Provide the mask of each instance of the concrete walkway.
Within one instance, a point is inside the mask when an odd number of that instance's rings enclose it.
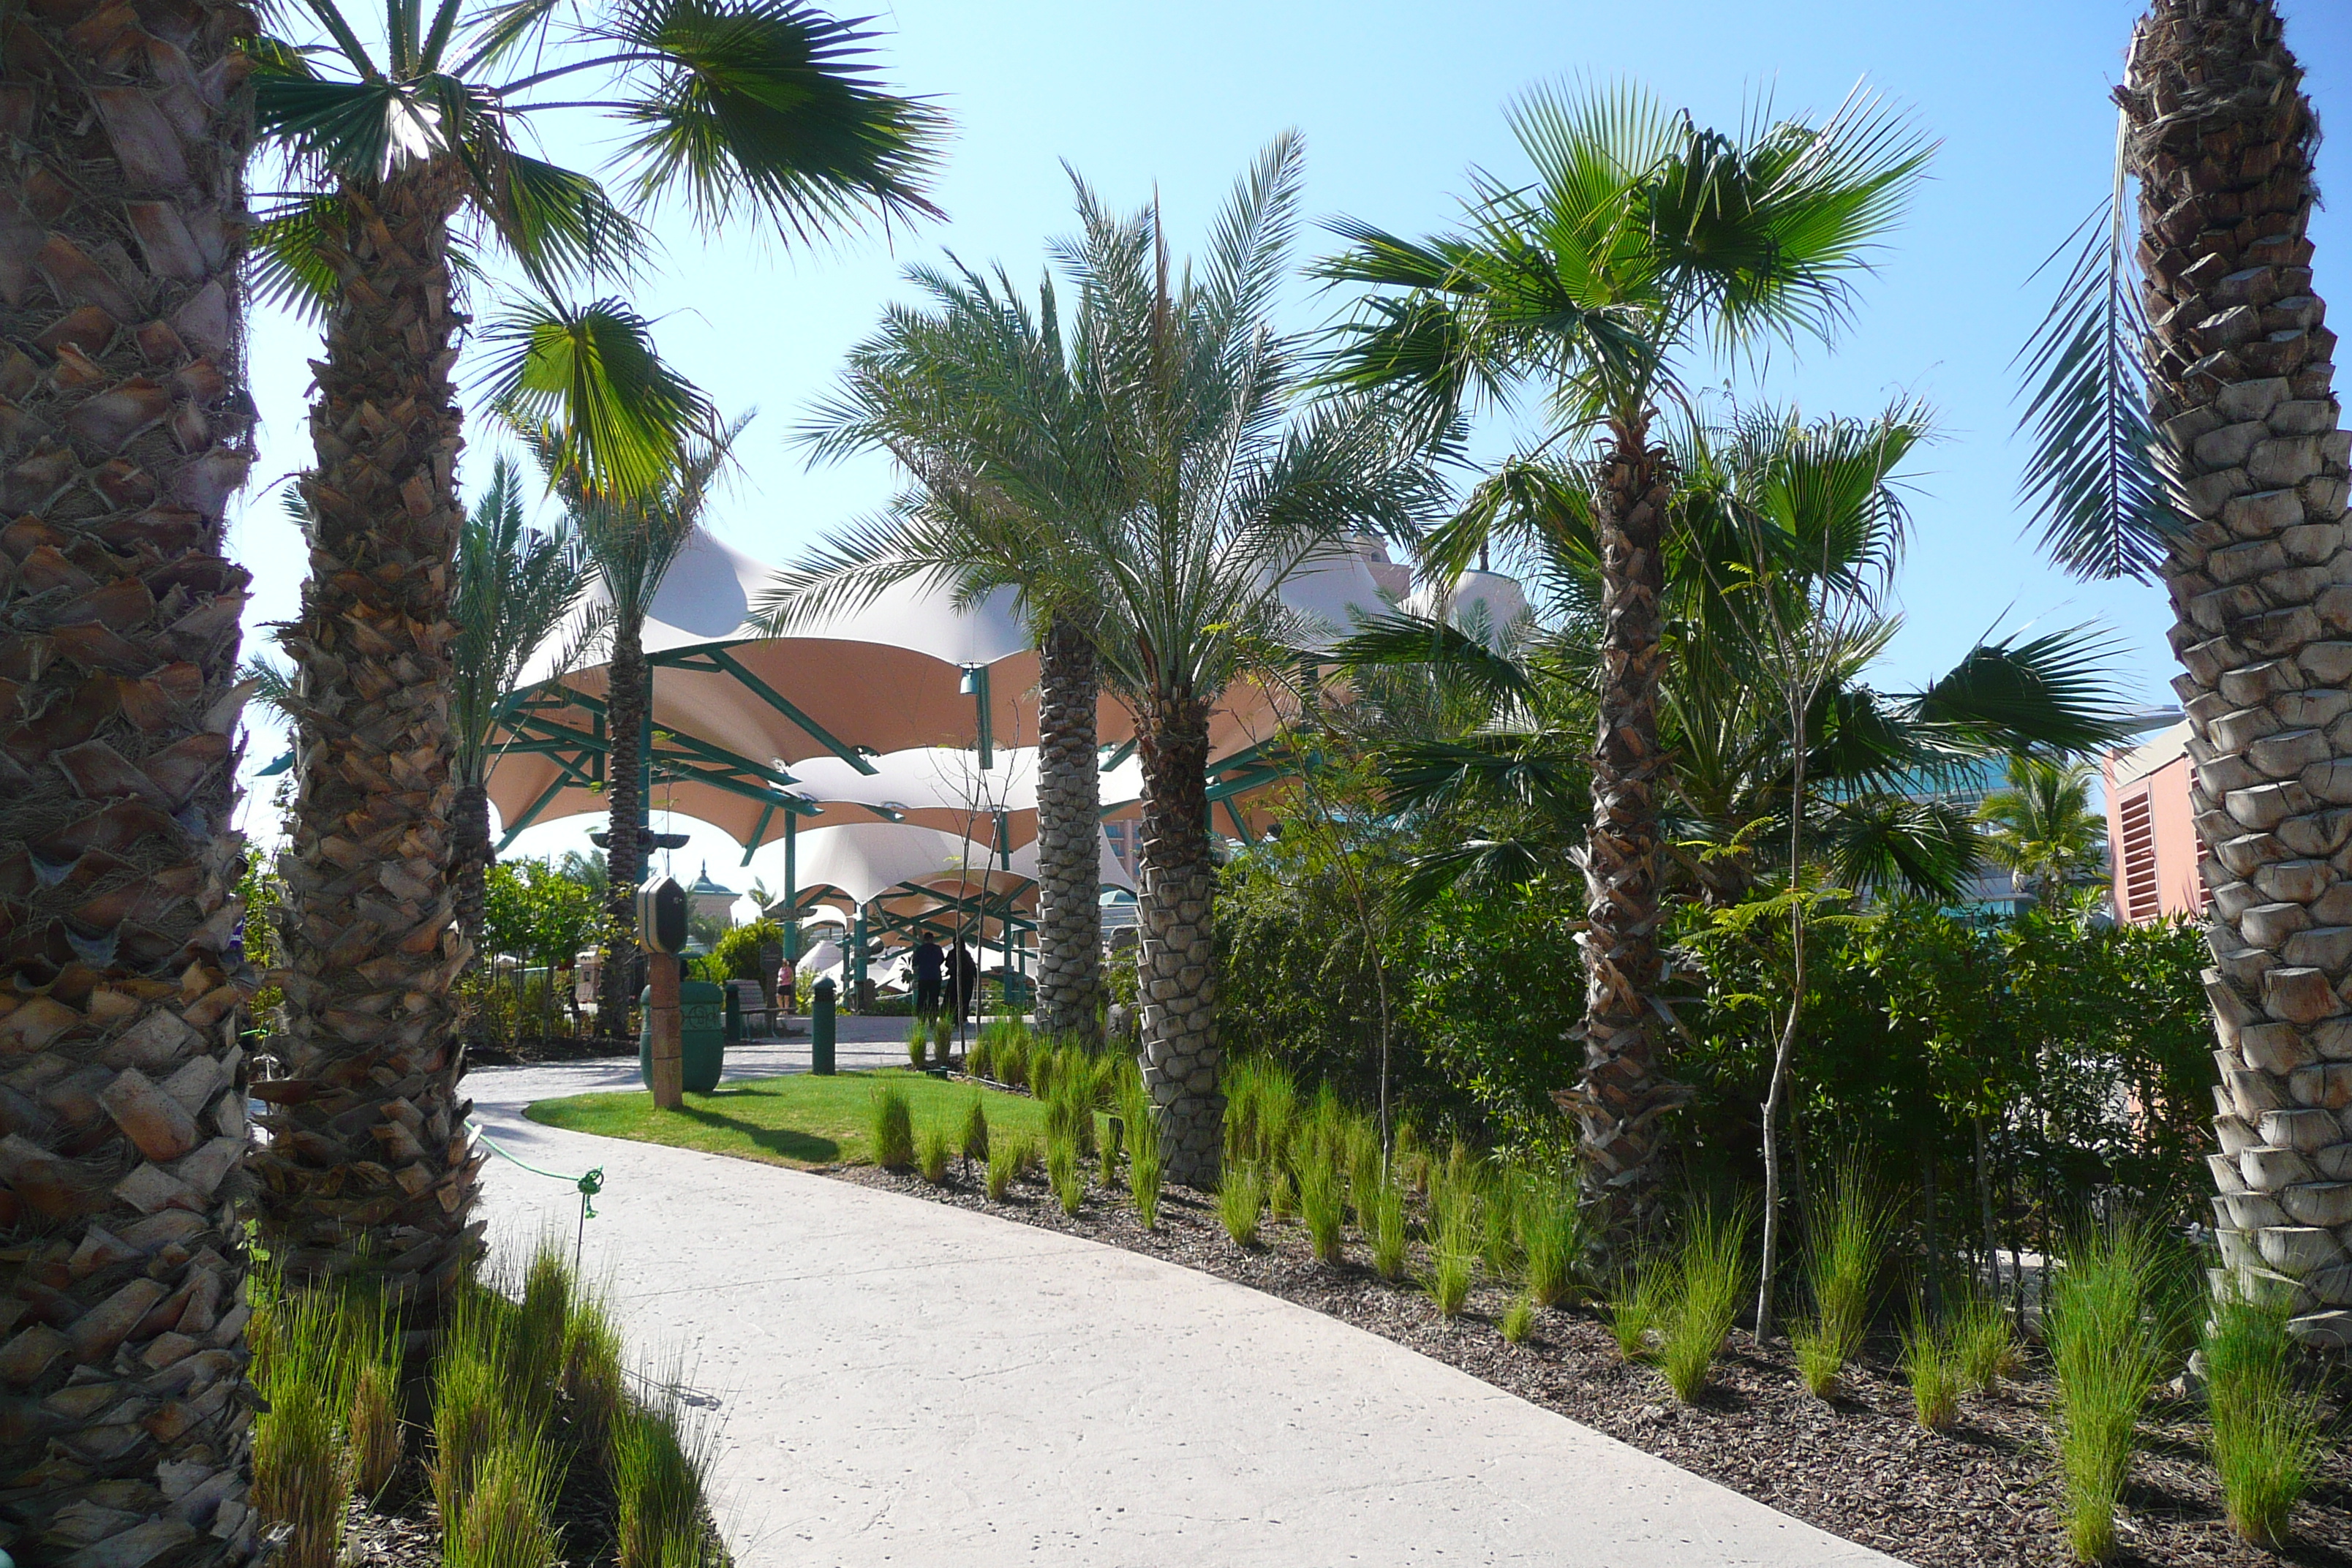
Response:
[[[479,1124],[522,1159],[559,1171],[603,1168],[607,1186],[586,1229],[585,1271],[606,1281],[637,1345],[657,1366],[677,1364],[724,1425],[717,1505],[741,1568],[954,1563],[960,1568],[1061,1563],[1097,1568],[1315,1568],[1318,1564],[1527,1563],[1556,1568],[1853,1568],[1896,1564],[1399,1346],[1284,1300],[1158,1260],[1014,1223],[777,1167],[546,1129],[520,1119],[530,1100],[634,1083],[634,1063],[480,1069],[467,1079]],[[493,1158],[485,1179],[493,1244],[524,1245],[543,1227],[572,1234],[577,1194]],[[790,1059],[750,1052],[730,1066],[772,1073]]]

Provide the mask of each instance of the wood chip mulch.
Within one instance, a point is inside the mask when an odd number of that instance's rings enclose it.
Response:
[[[1269,1223],[1254,1248],[1234,1246],[1207,1200],[1171,1187],[1162,1197],[1157,1231],[1143,1230],[1127,1196],[1093,1186],[1077,1216],[1065,1216],[1040,1179],[1020,1183],[1003,1203],[988,1203],[974,1173],[952,1167],[946,1186],[866,1166],[837,1166],[823,1173],[1128,1248],[1261,1289],[1385,1337],[1840,1536],[1927,1568],[2071,1564],[2060,1527],[2048,1417],[2053,1389],[2047,1363],[2037,1354],[1996,1394],[1968,1398],[1956,1426],[1939,1434],[1918,1426],[1890,1342],[1874,1342],[1833,1405],[1806,1392],[1785,1344],[1757,1345],[1738,1332],[1698,1404],[1678,1405],[1658,1371],[1622,1361],[1601,1316],[1589,1307],[1538,1309],[1531,1338],[1514,1347],[1497,1331],[1509,1293],[1482,1281],[1463,1314],[1449,1324],[1418,1288],[1380,1279],[1352,1229],[1339,1265],[1318,1262],[1297,1223]],[[2287,1548],[2276,1553],[2247,1544],[2227,1527],[2195,1405],[2165,1399],[2144,1423],[2114,1563],[2149,1568],[2246,1568],[2276,1563],[2352,1566],[2352,1458],[2333,1444],[2318,1484],[2298,1510]],[[2332,1431],[2342,1432],[2346,1413],[2331,1406]]]

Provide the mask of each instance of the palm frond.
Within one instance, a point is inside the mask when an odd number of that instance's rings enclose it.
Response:
[[[2140,348],[2149,330],[2137,300],[2119,146],[2116,190],[2035,274],[2038,279],[2075,246],[2049,310],[2019,356],[2027,403],[2017,429],[2031,433],[2032,447],[2020,486],[2049,554],[2081,578],[2149,580],[2158,574],[2171,540],[2192,525],[2168,474],[2160,437],[2149,416],[2149,386]]]
[[[1920,724],[1965,731],[1975,743],[2008,752],[2040,752],[2067,755],[2088,755],[2130,734],[2111,661],[2118,650],[2113,638],[2097,628],[2080,626],[2018,642],[2014,637],[1982,643],[1912,700],[1912,717]]]
[[[649,489],[677,470],[689,438],[710,426],[714,413],[707,397],[658,356],[649,322],[619,299],[604,299],[582,306],[535,298],[515,303],[490,322],[482,335],[495,355],[480,379],[489,403],[510,425],[552,442],[551,466],[597,490],[625,496]]]
[[[1898,795],[1874,794],[1828,802],[1818,833],[1831,879],[1857,892],[1905,892],[1942,900],[1958,898],[1980,863],[1981,842],[1966,811],[1949,805],[1912,800]]]

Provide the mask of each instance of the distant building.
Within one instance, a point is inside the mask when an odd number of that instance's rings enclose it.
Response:
[[[2189,795],[2192,764],[2187,752],[2189,726],[2185,718],[2131,750],[2112,754],[2103,761],[2116,918],[2136,924],[2179,915],[2202,916],[2208,900]]]
[[[732,924],[732,908],[742,895],[717,882],[709,877],[706,861],[696,881],[688,889],[690,911],[694,914],[717,921],[723,926]]]

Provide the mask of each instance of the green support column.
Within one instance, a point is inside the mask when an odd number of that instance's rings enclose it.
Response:
[[[863,998],[864,986],[868,977],[867,962],[867,926],[865,910],[861,905],[855,915],[853,923],[851,968],[854,995]]]
[[[796,855],[797,812],[787,815],[784,837],[785,848],[785,868],[784,873],[786,918],[784,923],[783,945],[787,962],[796,965],[800,955],[801,928],[798,914],[798,897]]]
[[[1009,1000],[1009,990],[1013,974],[1014,933],[1012,917],[1012,900],[1008,894],[1003,905],[1002,942],[1003,978],[1008,998],[1006,1010],[1009,1015],[1013,1012]],[[994,827],[1000,868],[1010,871],[1009,819],[1003,811],[994,813]]]

